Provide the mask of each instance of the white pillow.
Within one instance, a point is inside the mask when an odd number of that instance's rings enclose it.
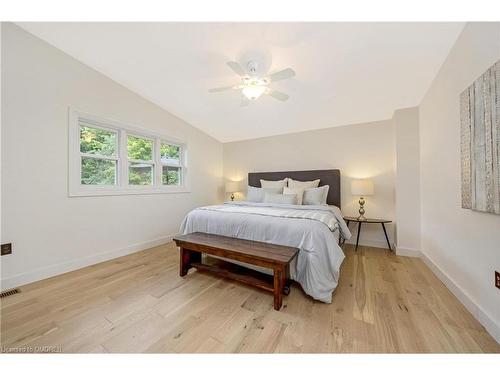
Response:
[[[264,203],[283,204],[289,204],[293,205],[296,204],[296,195],[290,194],[287,195],[283,194],[278,194],[266,192],[264,198]]]
[[[252,202],[263,202],[264,200],[264,196],[266,192],[278,194],[280,194],[283,192],[283,188],[260,188],[249,186],[247,188],[247,201]]]
[[[328,193],[329,189],[329,185],[325,185],[317,188],[306,189],[304,190],[303,199],[303,205],[325,205],[326,203]]]
[[[263,188],[283,188],[287,186],[287,178],[284,178],[286,179],[275,181],[264,180],[262,179],[260,180],[262,189]]]
[[[321,179],[317,179],[313,181],[299,181],[288,178],[288,187],[291,188],[299,188],[303,189],[316,188],[319,186],[320,180]]]
[[[291,188],[285,187],[283,191],[283,194],[286,195],[295,195],[296,197],[296,204],[298,205],[302,205],[302,204],[304,189],[300,188]]]

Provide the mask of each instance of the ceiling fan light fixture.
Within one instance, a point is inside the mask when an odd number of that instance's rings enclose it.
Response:
[[[267,88],[264,86],[254,85],[250,85],[242,88],[242,93],[250,100],[255,100],[259,98],[264,92]]]
[[[288,100],[289,96],[285,93],[273,90],[268,86],[273,82],[283,80],[294,77],[296,72],[291,68],[283,69],[268,76],[262,76],[257,73],[258,64],[254,61],[250,61],[247,65],[247,69],[244,69],[238,62],[230,61],[226,63],[240,78],[240,84],[236,86],[229,86],[212,88],[208,90],[211,93],[233,90],[241,90],[242,96],[242,106],[247,106],[250,101],[255,101],[263,94],[269,95],[273,98],[283,102]]]

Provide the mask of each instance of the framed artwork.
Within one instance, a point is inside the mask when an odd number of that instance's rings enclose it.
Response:
[[[500,214],[500,61],[498,61],[466,89],[460,96],[461,142],[462,205],[464,208],[491,213]]]

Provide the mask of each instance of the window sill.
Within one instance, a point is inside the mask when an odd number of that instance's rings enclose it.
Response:
[[[148,189],[140,188],[116,189],[102,188],[89,188],[87,189],[81,188],[75,191],[70,191],[68,195],[70,198],[77,197],[89,197],[108,196],[131,195],[140,195],[163,194],[178,194],[191,193],[191,190],[186,187],[180,187],[178,188],[152,188]]]

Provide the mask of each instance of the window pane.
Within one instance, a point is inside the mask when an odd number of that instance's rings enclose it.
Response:
[[[117,171],[116,161],[103,159],[89,158],[82,157],[81,162],[81,185],[116,185],[116,169]]]
[[[176,165],[180,165],[180,147],[178,146],[167,144],[162,143],[160,149],[160,157],[162,162],[165,163]]]
[[[177,185],[177,186],[181,184],[181,168],[178,167],[164,166],[162,168],[162,183],[165,185]]]
[[[117,134],[114,132],[96,128],[85,126],[80,126],[80,152],[86,153],[107,156],[112,156],[116,154],[117,146]]]
[[[129,185],[152,185],[153,181],[153,166],[149,164],[137,163],[129,162]]]
[[[128,158],[138,160],[153,160],[153,141],[151,140],[133,136],[128,136],[128,143],[127,147],[128,151]]]

